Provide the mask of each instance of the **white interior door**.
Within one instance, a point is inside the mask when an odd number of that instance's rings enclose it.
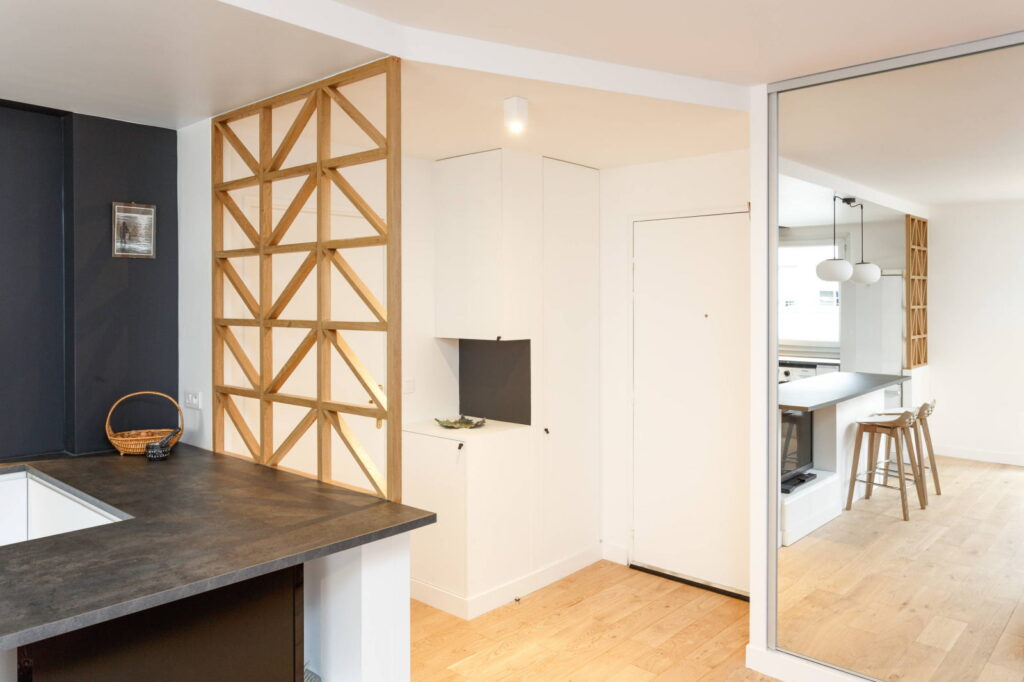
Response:
[[[749,320],[748,213],[725,214],[634,223],[634,524],[631,562],[685,578],[743,593],[748,589],[748,468]]]

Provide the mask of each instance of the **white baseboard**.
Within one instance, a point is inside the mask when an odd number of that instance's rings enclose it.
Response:
[[[991,463],[1024,466],[1024,453],[1016,452],[981,450],[974,448],[966,448],[937,444],[935,446],[936,455]],[[941,463],[940,465],[940,479],[941,477]]]
[[[465,620],[470,620],[559,580],[601,559],[601,547],[597,545],[593,547],[548,565],[519,578],[468,598],[463,597],[413,578],[411,584],[411,596],[415,599]]]
[[[746,664],[748,668],[785,682],[864,682],[864,677],[841,670],[785,652],[748,645],[746,649]]]
[[[616,545],[602,542],[601,551],[603,559],[622,565],[629,565],[629,560],[628,551],[626,547]]]

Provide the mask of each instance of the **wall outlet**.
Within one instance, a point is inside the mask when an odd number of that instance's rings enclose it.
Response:
[[[186,391],[184,399],[184,406],[187,408],[198,410],[202,409],[202,393],[194,391]]]

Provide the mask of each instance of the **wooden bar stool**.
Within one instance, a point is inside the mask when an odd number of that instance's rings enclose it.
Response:
[[[927,503],[926,476],[923,472],[927,469],[931,470],[936,495],[942,495],[934,450],[929,428],[928,419],[934,411],[936,402],[932,400],[921,405],[916,411],[916,421],[914,425],[915,444],[918,457],[918,466],[922,473],[922,477],[925,481],[925,498]],[[895,409],[877,413],[881,415],[902,415],[903,409]],[[927,450],[928,462],[923,458]]]
[[[909,505],[906,485],[908,481],[913,482],[917,491],[919,503],[922,509],[926,508],[925,494],[922,490],[923,482],[918,465],[918,459],[910,432],[916,421],[914,413],[907,411],[893,417],[884,416],[880,419],[859,421],[852,463],[846,510],[851,510],[857,481],[866,484],[865,498],[869,500],[876,485],[900,491],[902,513],[904,521],[909,521]],[[862,444],[864,434],[868,434],[869,438],[868,446],[869,460],[865,479],[857,479]],[[879,446],[882,438],[887,438],[884,461],[878,462]],[[909,457],[911,472],[909,476],[905,470],[904,453],[904,443]],[[891,473],[898,479],[898,486],[889,485],[888,480]],[[890,446],[895,442],[895,461],[890,456]],[[876,483],[875,478],[878,473],[883,473],[883,482]],[[890,469],[895,463],[896,472]]]

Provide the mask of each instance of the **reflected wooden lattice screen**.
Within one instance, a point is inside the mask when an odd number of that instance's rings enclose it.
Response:
[[[389,57],[216,117],[212,122],[214,450],[244,456],[266,466],[280,466],[397,501],[401,498],[400,231],[400,61]],[[342,464],[364,481],[338,480]]]
[[[927,220],[910,215],[905,215],[906,235],[906,272],[905,279],[906,291],[905,300],[907,320],[906,329],[906,368],[911,369],[928,364],[928,224]]]

